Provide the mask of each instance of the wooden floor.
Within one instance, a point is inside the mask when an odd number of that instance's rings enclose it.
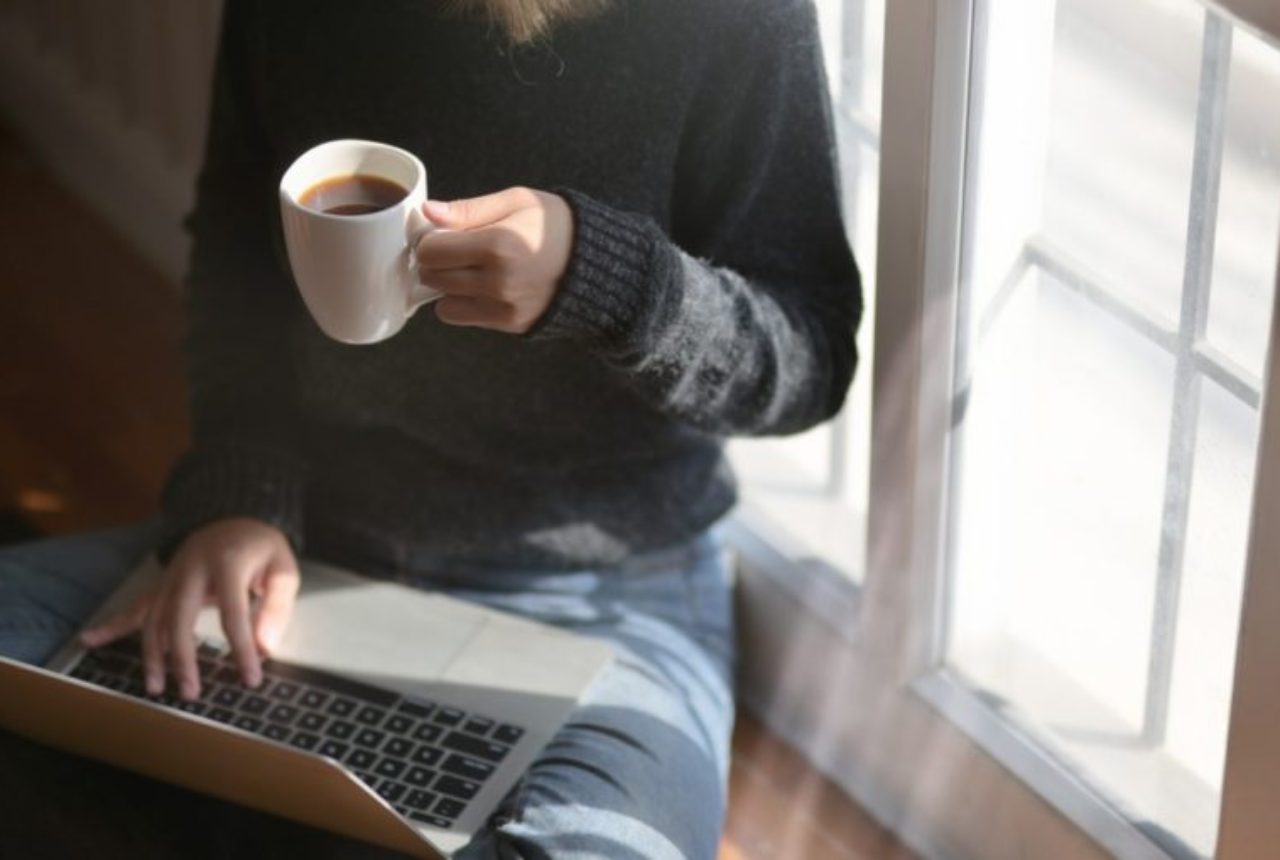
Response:
[[[39,531],[57,534],[135,521],[152,513],[167,470],[185,445],[188,431],[178,346],[182,327],[176,290],[133,253],[102,221],[61,188],[10,137],[0,136],[0,240],[0,512],[15,513]],[[735,730],[730,811],[719,860],[872,860],[913,856],[845,795],[751,717],[743,713]]]

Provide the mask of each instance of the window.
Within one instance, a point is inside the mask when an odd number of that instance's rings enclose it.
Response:
[[[1081,0],[1005,3],[980,4],[969,195],[967,288],[961,292],[956,427],[952,443],[952,575],[948,663],[995,708],[1033,731],[1175,856],[1213,853],[1221,788],[1258,437],[1258,411],[1280,233],[1280,52],[1195,2]]]
[[[796,548],[800,556],[858,580],[863,576],[870,437],[871,371],[879,165],[879,124],[885,0],[819,0],[818,9],[829,81],[831,86],[842,175],[846,223],[862,274],[866,309],[858,340],[860,366],[843,412],[833,421],[794,438],[735,440],[730,446],[731,457],[743,484],[744,514],[753,526]]]
[[[783,586],[797,571],[769,575],[767,552],[744,553],[741,571],[743,698],[925,856],[1094,858],[1258,857],[1278,843],[1274,674],[1280,629],[1280,541],[1270,526],[1280,502],[1280,327],[1270,323],[1280,235],[1279,65],[1280,16],[1270,0],[899,0],[886,4],[878,182],[875,359],[864,581],[854,608],[820,612]],[[1236,641],[1241,606],[1253,625]]]

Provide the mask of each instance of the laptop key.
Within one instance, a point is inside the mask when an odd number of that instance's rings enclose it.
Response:
[[[237,685],[241,683],[241,678],[239,670],[234,666],[228,665],[224,665],[216,670],[211,680],[223,684]]]
[[[366,769],[372,766],[377,759],[377,755],[368,750],[356,748],[345,758],[345,763],[353,769],[360,770]]]
[[[413,737],[418,740],[431,743],[436,742],[441,735],[443,730],[439,727],[428,723],[422,723],[414,732]]]
[[[355,724],[344,721],[338,720],[329,724],[325,734],[331,737],[340,740],[345,740],[351,737],[356,728]]]
[[[95,649],[92,653],[114,652],[130,658],[138,658],[141,652],[141,635],[130,635],[102,645]]]
[[[288,742],[295,747],[305,751],[309,751],[315,748],[319,744],[320,740],[319,736],[311,733],[303,732],[297,732],[290,738]]]
[[[272,740],[279,741],[283,741],[287,739],[290,733],[290,729],[283,725],[276,723],[270,723],[265,728],[263,732],[264,736]]]
[[[376,726],[381,723],[386,713],[383,709],[372,706],[364,706],[356,716],[356,720],[370,726]]]
[[[472,717],[462,727],[464,732],[483,737],[494,727],[494,721],[490,719],[481,717]]]
[[[320,731],[324,726],[327,718],[322,714],[309,712],[302,715],[297,724],[300,729],[310,731]]]
[[[87,651],[81,658],[77,664],[76,668],[83,670],[101,671],[105,669],[103,658],[108,655],[93,651]]]
[[[495,769],[493,765],[470,759],[455,753],[449,756],[442,765],[443,770],[469,780],[482,782],[491,776]]]
[[[234,707],[244,695],[241,691],[232,687],[222,686],[213,694],[212,701],[216,704],[227,708]]]
[[[383,727],[389,732],[395,734],[405,734],[411,730],[414,721],[410,717],[400,714],[396,714],[389,717],[386,721]]]
[[[184,712],[200,716],[203,716],[208,706],[202,702],[196,701],[183,701],[178,705],[178,709]]]
[[[444,797],[439,799],[435,805],[434,810],[439,815],[449,818],[457,818],[465,810],[465,804],[453,798]]]
[[[366,728],[359,731],[355,738],[355,742],[360,745],[373,749],[378,749],[386,737],[385,733],[370,728]]]
[[[398,783],[388,780],[384,780],[375,788],[378,794],[391,803],[396,803],[406,792],[406,787]]]
[[[524,729],[519,727],[506,724],[502,724],[496,729],[492,736],[492,740],[505,744],[514,745],[520,740],[524,733]]]
[[[292,722],[298,715],[298,710],[294,706],[282,704],[272,709],[267,715],[268,719],[277,722],[286,724]]]
[[[120,656],[107,653],[99,653],[93,655],[96,659],[101,670],[119,676],[128,676],[137,671],[135,661]]]
[[[383,748],[384,754],[396,758],[405,758],[412,750],[414,745],[412,741],[404,738],[393,738],[387,742]]]
[[[212,720],[223,723],[229,723],[236,718],[235,712],[225,707],[212,707],[207,715]]]
[[[415,811],[411,811],[409,816],[415,820],[443,829],[452,827],[452,821],[433,814]]]
[[[407,700],[401,700],[397,706],[397,710],[414,717],[423,718],[428,717],[434,707],[434,703],[422,701],[415,701]]]
[[[375,772],[382,776],[389,778],[398,778],[404,771],[406,767],[405,762],[395,759],[383,757],[377,764],[375,768]]]
[[[496,763],[501,761],[510,750],[507,746],[476,738],[457,732],[449,732],[441,744],[448,749],[490,762]]]
[[[464,712],[454,708],[442,707],[438,711],[433,720],[437,724],[445,726],[455,726],[459,724],[465,716]]]
[[[341,761],[350,749],[349,745],[331,739],[327,739],[322,742],[318,750],[319,754]]]
[[[255,695],[250,695],[240,706],[241,711],[248,714],[256,716],[262,715],[272,703],[269,700],[261,696]]]
[[[268,675],[279,680],[289,681],[297,685],[299,689],[309,685],[319,687],[349,700],[355,700],[362,704],[371,704],[386,708],[394,704],[399,697],[387,689],[368,685],[337,675],[333,675],[292,664],[268,661],[265,668]]]
[[[380,781],[376,775],[368,772],[357,772],[356,776],[371,788],[376,788]]]
[[[471,800],[479,790],[479,785],[473,782],[449,775],[441,775],[432,786],[437,792],[462,800]]]
[[[256,732],[262,727],[262,721],[254,717],[242,715],[235,719],[233,725],[238,728],[252,732]]]
[[[296,696],[299,691],[298,684],[288,681],[279,681],[272,686],[268,693],[273,698],[283,701],[290,701]]]
[[[435,778],[436,774],[434,771],[419,766],[415,766],[410,768],[404,779],[410,786],[425,787]]]
[[[417,763],[428,766],[433,766],[439,761],[442,756],[442,751],[438,748],[422,745],[417,748],[413,753],[412,760]]]
[[[319,690],[307,689],[302,695],[298,702],[301,707],[308,709],[321,709],[329,699],[329,694]]]
[[[354,700],[343,697],[338,697],[329,705],[328,712],[337,717],[345,717],[349,716],[355,711],[357,704]]]
[[[404,802],[406,806],[412,809],[423,811],[430,809],[431,805],[436,799],[436,795],[430,792],[419,789],[414,789],[409,792],[407,797]]]

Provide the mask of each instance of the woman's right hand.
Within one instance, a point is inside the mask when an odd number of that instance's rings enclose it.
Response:
[[[164,691],[166,655],[181,697],[190,701],[200,695],[200,683],[194,629],[198,612],[205,604],[218,604],[222,627],[244,682],[252,688],[261,684],[261,652],[270,653],[279,642],[290,619],[300,580],[297,562],[282,531],[256,519],[236,518],[215,521],[191,533],[182,543],[159,582],[125,611],[82,633],[81,642],[88,647],[97,647],[141,630],[146,690],[152,696]],[[260,598],[255,613],[251,608],[251,599]]]

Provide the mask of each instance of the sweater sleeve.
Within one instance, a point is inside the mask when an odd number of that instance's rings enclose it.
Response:
[[[255,113],[249,81],[255,57],[252,0],[230,0],[225,7],[215,74],[205,157],[197,185],[196,206],[186,222],[193,241],[185,287],[187,334],[184,346],[192,412],[193,446],[170,475],[162,503],[165,526],[160,555],[166,558],[189,532],[215,519],[237,516],[256,518],[280,527],[297,550],[301,541],[303,464],[296,450],[295,389],[287,347],[289,329],[300,303],[274,249],[276,198],[270,152]]]
[[[780,434],[800,431],[834,415],[841,407],[856,365],[855,333],[862,311],[860,279],[843,227],[830,106],[813,6],[806,0],[758,3],[759,13],[740,16],[742,33],[722,38],[690,108],[677,168],[670,237],[650,218],[620,210],[573,190],[561,190],[575,214],[575,248],[554,302],[529,336],[577,340],[609,362],[656,408],[706,432],[717,434]]]

